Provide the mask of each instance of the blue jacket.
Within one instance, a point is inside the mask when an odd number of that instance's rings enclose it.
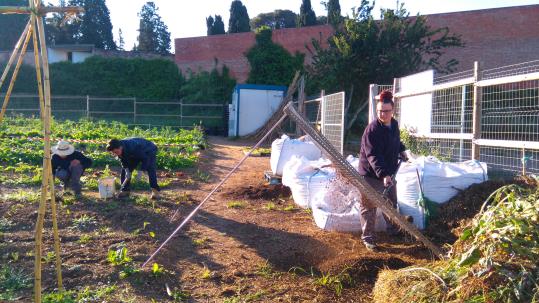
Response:
[[[91,159],[85,156],[79,151],[75,151],[70,155],[69,155],[64,158],[61,157],[55,154],[52,157],[51,161],[52,169],[53,173],[55,173],[58,168],[61,168],[67,170],[70,166],[72,160],[79,160],[84,169],[91,167],[92,163]]]
[[[405,147],[400,138],[400,132],[398,122],[393,118],[391,122],[391,127],[387,127],[377,119],[369,124],[366,128],[362,137],[360,153],[359,174],[379,179],[384,177],[393,175],[397,170],[399,153],[405,151]]]
[[[119,156],[123,168],[127,168],[131,170],[135,169],[138,164],[142,162],[141,169],[145,170],[148,168],[147,166],[151,159],[156,157],[157,152],[157,148],[155,144],[148,140],[141,138],[125,138],[127,139],[119,140],[123,148],[122,154],[123,155]]]

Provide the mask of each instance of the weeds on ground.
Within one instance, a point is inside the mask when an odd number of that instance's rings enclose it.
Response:
[[[73,220],[73,223],[71,227],[74,229],[77,229],[81,231],[88,231],[94,229],[98,224],[95,217],[91,216],[86,215],[88,214],[83,214],[82,216],[78,218]]]
[[[201,274],[201,278],[204,279],[211,279],[212,277],[212,273],[208,267],[206,266],[205,265]]]
[[[0,232],[8,231],[11,228],[15,225],[13,222],[8,219],[4,217],[1,217],[0,220]]]
[[[86,287],[78,292],[74,291],[65,291],[46,293],[43,295],[42,302],[45,303],[79,303],[102,302],[106,302],[108,297],[117,289],[116,285],[107,285],[94,289],[89,288],[91,287]]]
[[[10,201],[24,203],[37,203],[40,199],[41,197],[40,192],[38,192],[30,190],[21,190],[23,189],[19,190],[19,191],[3,195],[1,200]]]
[[[197,170],[194,175],[194,177],[198,180],[206,183],[207,182],[210,180],[211,176],[208,174],[199,170]]]
[[[282,209],[285,211],[292,211],[296,210],[296,207],[293,205],[289,205],[284,208]]]
[[[192,241],[195,246],[200,247],[206,247],[208,245],[208,241],[209,239],[204,237],[204,238],[195,239]]]
[[[42,257],[42,262],[48,264],[50,264],[54,262],[56,258],[56,256],[55,252],[47,252],[47,254],[43,256]]]
[[[162,276],[165,272],[165,268],[157,263],[153,263],[151,272],[152,276],[156,278]]]
[[[107,260],[115,267],[119,267],[120,269],[119,275],[120,279],[126,278],[136,273],[140,272],[140,270],[135,268],[132,263],[132,258],[128,256],[128,250],[124,245],[120,244],[116,249],[111,249],[108,251]]]
[[[274,272],[272,265],[266,260],[265,262],[257,265],[257,268],[255,272],[258,275],[268,279],[273,277],[278,273]]]
[[[276,203],[270,202],[265,205],[265,209],[269,210],[270,211],[276,210],[277,208],[275,204]]]
[[[17,296],[17,292],[23,289],[29,288],[32,284],[32,280],[30,276],[25,273],[22,268],[16,268],[9,265],[3,265],[0,269],[0,300],[14,300]]]
[[[245,208],[246,205],[245,202],[241,201],[231,201],[227,203],[227,208],[238,209]]]
[[[175,302],[184,302],[190,299],[190,297],[191,297],[189,293],[180,289],[175,288],[171,290],[167,283],[166,285],[165,283],[166,290],[169,297]]]
[[[314,284],[320,286],[324,287],[333,291],[338,296],[342,295],[342,291],[346,285],[351,285],[353,281],[351,277],[348,272],[349,268],[346,268],[339,273],[335,275],[328,273],[321,273],[319,277],[314,276]]]
[[[87,244],[92,241],[92,236],[87,234],[85,234],[80,236],[78,241],[76,242],[83,245],[86,244]]]

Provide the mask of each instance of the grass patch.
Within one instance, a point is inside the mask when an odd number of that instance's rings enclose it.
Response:
[[[246,203],[242,201],[231,201],[227,203],[227,208],[234,209],[241,209],[246,207]]]
[[[271,211],[276,210],[277,208],[275,204],[276,203],[270,202],[265,205],[265,209]]]
[[[98,223],[95,217],[91,216],[86,215],[88,214],[84,214],[78,218],[74,219],[71,227],[74,229],[78,229],[80,231],[88,231],[92,230],[97,227]]]
[[[32,286],[32,279],[29,275],[24,272],[22,268],[16,268],[9,265],[3,265],[0,269],[0,300],[13,300],[17,297],[17,293],[21,290],[28,288]]]

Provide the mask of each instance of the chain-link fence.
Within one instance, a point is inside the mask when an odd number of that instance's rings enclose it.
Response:
[[[82,118],[111,121],[117,121],[131,125],[154,126],[166,126],[184,128],[190,128],[196,125],[202,125],[207,129],[217,133],[226,133],[226,115],[224,102],[209,102],[202,104],[197,104],[174,100],[168,101],[140,99],[134,98],[79,96],[65,96],[53,95],[51,101],[51,112],[55,119],[61,119],[78,120]],[[27,116],[39,116],[39,99],[37,95],[15,94],[11,96],[6,112],[13,114],[21,114]],[[2,101],[5,96],[0,94]]]
[[[393,90],[395,94],[396,108],[395,116],[402,126],[412,131],[416,138],[447,159],[458,160],[476,159],[488,163],[491,170],[503,173],[539,173],[539,60],[519,64],[484,70],[476,63],[473,70],[448,75],[436,76],[430,71],[395,79]],[[374,90],[371,85],[372,95],[376,95],[381,89]],[[371,109],[375,104],[374,98],[371,97]]]

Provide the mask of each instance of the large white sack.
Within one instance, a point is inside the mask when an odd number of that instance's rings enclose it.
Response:
[[[271,169],[274,175],[282,175],[284,166],[294,155],[302,156],[309,160],[316,160],[321,158],[321,152],[313,142],[307,141],[302,141],[295,139],[290,139],[288,136],[284,135],[282,137],[273,141],[272,144],[270,163]]]
[[[410,163],[402,163],[396,177],[397,194],[399,210],[402,215],[412,216],[414,225],[420,229],[425,229],[424,210],[418,203],[420,192],[416,169],[421,169],[417,161],[414,161]]]
[[[487,167],[486,163],[473,160],[462,162],[442,162],[434,157],[422,157],[417,160],[421,167],[420,174],[422,185],[423,185],[424,195],[434,202],[439,203],[444,203],[448,201],[462,190],[467,188],[473,184],[478,183],[482,183],[488,179],[487,172]]]
[[[283,185],[288,186],[291,190],[294,201],[297,205],[303,208],[309,208],[313,197],[318,193],[327,189],[327,184],[330,179],[334,177],[335,173],[334,169],[330,168],[320,168],[330,163],[328,160],[309,161],[304,157],[293,156],[286,164],[283,169],[283,174],[282,181]]]
[[[359,191],[349,183],[339,178],[332,178],[328,184],[326,191],[320,191],[313,199],[311,204],[313,215],[316,225],[320,228],[328,231],[347,232],[360,232],[363,223],[360,216],[359,199]],[[386,223],[381,211],[378,208],[375,229],[377,231],[385,231],[386,227]]]
[[[359,158],[352,155],[347,155],[349,156],[345,159],[351,164],[351,166],[357,170],[359,170]]]
[[[434,157],[418,157],[410,163],[403,163],[400,168],[396,176],[398,204],[401,214],[413,216],[414,224],[420,229],[425,229],[425,211],[418,203],[420,196],[420,189],[418,175],[422,185],[425,197],[434,202],[439,203],[444,203],[448,201],[460,191],[475,183],[480,183],[487,180],[487,167],[485,163],[476,161],[454,162],[442,162]]]

